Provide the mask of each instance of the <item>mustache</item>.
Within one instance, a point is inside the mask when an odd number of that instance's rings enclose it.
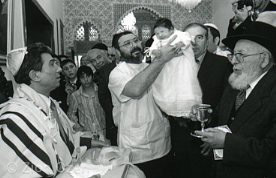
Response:
[[[132,49],[131,52],[131,53],[138,52],[136,51],[142,52],[142,49],[140,47],[136,47]]]

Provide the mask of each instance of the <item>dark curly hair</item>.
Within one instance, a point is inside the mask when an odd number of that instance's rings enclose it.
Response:
[[[15,76],[15,81],[20,84],[23,83],[30,85],[31,83],[31,79],[29,76],[30,71],[32,70],[37,71],[41,71],[43,63],[41,55],[44,53],[47,53],[53,56],[51,48],[42,43],[36,43],[29,45],[27,48],[27,54],[25,54],[25,56],[21,66],[19,70]]]

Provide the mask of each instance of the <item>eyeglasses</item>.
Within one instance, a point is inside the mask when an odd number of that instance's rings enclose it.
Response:
[[[119,46],[122,47],[127,47],[125,48],[130,47],[134,44],[133,43],[137,44],[139,41],[139,39],[137,38],[136,38],[126,41],[121,45]]]
[[[244,62],[244,58],[251,56],[263,54],[265,52],[259,52],[261,53],[247,54],[238,53],[232,54],[228,54],[227,56],[230,61],[233,62],[234,56],[236,60],[238,63],[243,63]]]

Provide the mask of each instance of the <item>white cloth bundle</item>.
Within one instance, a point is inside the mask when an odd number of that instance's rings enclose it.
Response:
[[[190,43],[191,39],[188,33],[175,30],[174,34],[178,37],[170,44],[172,45],[180,41],[186,45],[182,49],[183,55],[174,58],[168,62],[167,62],[158,76],[152,86],[154,99],[158,106],[167,114],[172,116],[181,117],[188,117],[192,106],[196,104],[200,104],[202,101],[202,94],[201,90],[200,85],[197,78],[198,69],[198,65],[195,61],[194,54]],[[163,40],[159,40],[155,37],[152,45],[150,49],[151,50],[157,49],[168,42],[170,38]]]

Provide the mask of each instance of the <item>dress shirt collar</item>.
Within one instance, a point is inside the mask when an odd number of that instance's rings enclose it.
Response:
[[[68,82],[72,84],[76,84],[77,82],[77,76],[73,81],[67,80]]]
[[[51,101],[50,97],[46,97],[45,95],[39,94],[42,100],[46,103],[49,108],[50,108],[50,105]]]
[[[246,99],[258,83],[263,77],[267,72],[268,71],[265,72],[261,75],[254,81],[250,84],[249,83],[249,87],[246,91]]]
[[[206,50],[205,53],[204,53],[200,56],[197,58],[195,58],[196,61],[199,66],[201,65],[206,54]]]

